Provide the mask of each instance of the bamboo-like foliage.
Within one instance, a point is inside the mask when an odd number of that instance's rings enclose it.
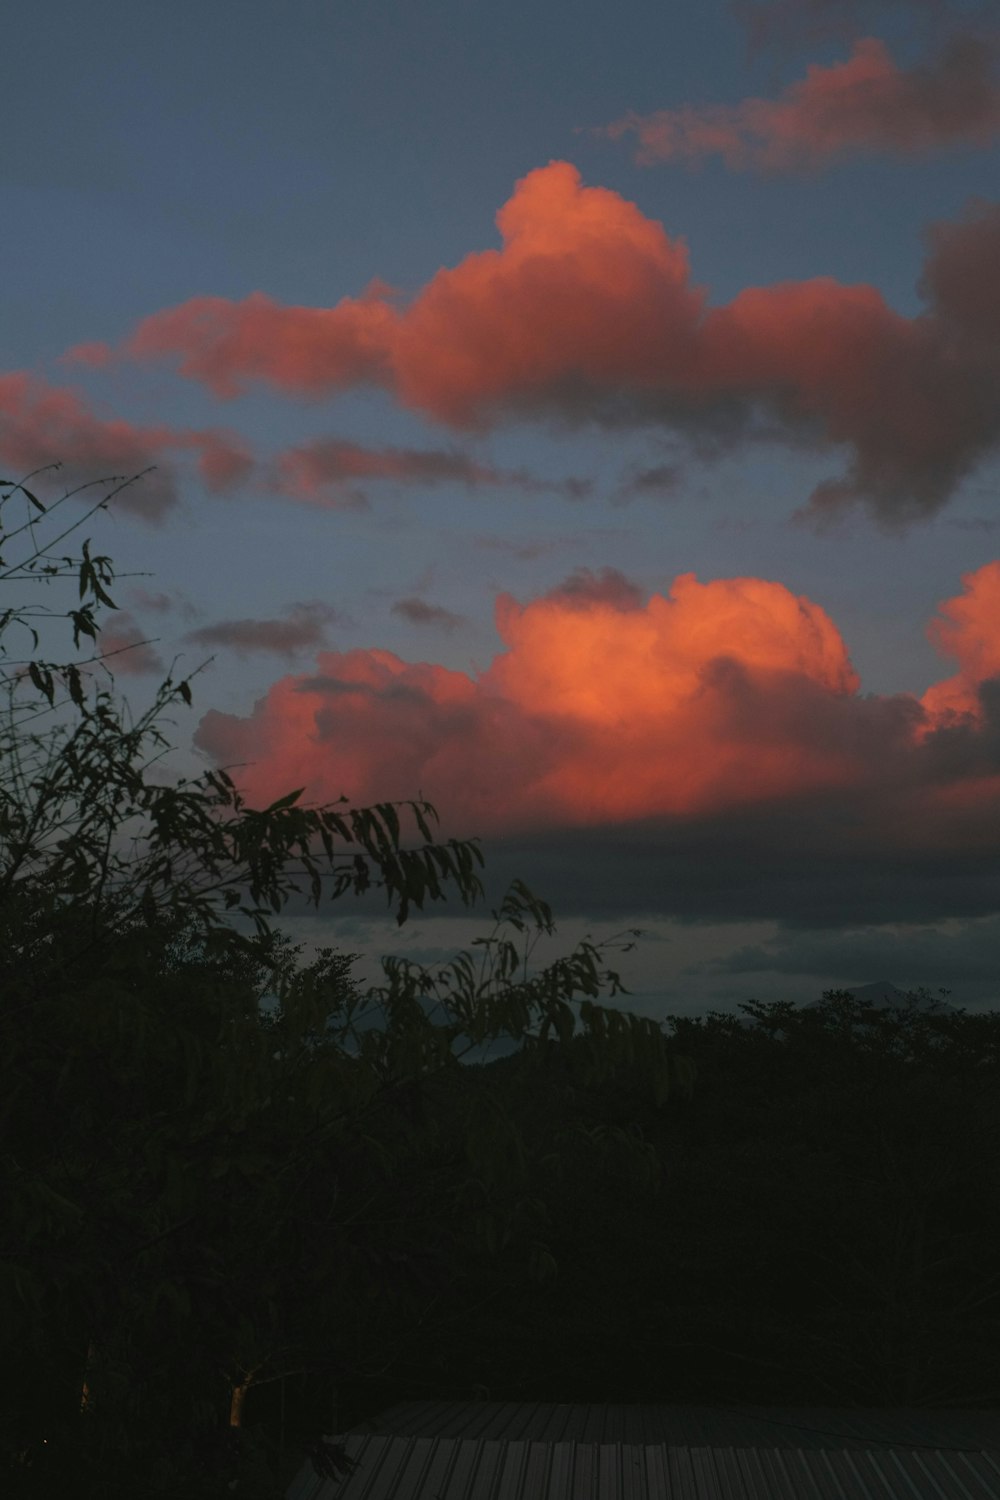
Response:
[[[364,992],[352,976],[353,956],[325,948],[309,965],[270,921],[297,894],[312,904],[380,887],[397,919],[449,896],[471,906],[482,894],[479,843],[436,837],[436,812],[427,802],[301,806],[301,787],[262,809],[249,808],[225,767],[186,781],[162,776],[165,713],[178,702],[191,706],[193,677],[168,676],[137,718],[115,697],[109,656],[100,651],[100,610],[115,610],[113,563],[84,542],[75,557],[55,550],[123,488],[116,481],[80,519],[59,530],[59,502],[47,506],[27,483],[0,481],[0,1140],[0,1326],[20,1394],[0,1417],[12,1473],[24,1493],[49,1493],[62,1452],[78,1493],[223,1494],[249,1453],[247,1443],[206,1444],[202,1434],[239,1426],[257,1388],[306,1372],[332,1381],[370,1378],[389,1368],[457,1294],[472,1295],[487,1263],[509,1276],[543,1279],[557,1268],[545,1240],[545,1205],[527,1189],[528,1168],[553,1142],[523,1140],[513,1119],[457,1065],[467,1048],[502,1035],[531,1048],[580,1033],[582,1066],[597,1075],[638,1059],[656,1098],[682,1078],[654,1024],[597,1003],[622,989],[603,946],[585,943],[558,961],[536,965],[533,945],[554,930],[551,910],[517,881],[494,914],[493,932],[438,971],[386,959],[383,982]],[[65,620],[90,657],[62,662],[40,648],[40,635]],[[67,581],[77,596],[65,611],[14,598],[20,585],[44,597]],[[659,1165],[637,1137],[631,1155],[652,1183]],[[30,654],[12,654],[27,632]]]

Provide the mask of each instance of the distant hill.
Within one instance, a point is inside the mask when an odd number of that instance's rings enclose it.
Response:
[[[884,979],[861,985],[845,985],[841,987],[859,1001],[868,1001],[880,1008],[911,1010],[926,1014],[956,1013],[956,1008],[943,1000],[935,998],[926,992],[910,994]],[[801,1008],[806,1009],[817,1008],[821,1001],[811,1001]]]

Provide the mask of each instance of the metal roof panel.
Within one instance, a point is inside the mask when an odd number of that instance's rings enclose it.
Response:
[[[894,1447],[854,1448],[767,1446],[751,1447],[530,1441],[443,1437],[429,1438],[357,1433],[343,1438],[345,1450],[358,1466],[344,1480],[318,1479],[307,1465],[287,1492],[289,1500],[538,1500],[638,1500],[669,1495],[672,1500],[1000,1500],[1000,1449],[959,1451]]]
[[[699,1447],[730,1446],[738,1447],[869,1448],[882,1445],[913,1448],[958,1449],[1000,1448],[1000,1410],[927,1410],[920,1408],[867,1408],[748,1406],[565,1404],[547,1403],[415,1401],[400,1403],[359,1425],[357,1430],[425,1436],[544,1441],[564,1440]]]

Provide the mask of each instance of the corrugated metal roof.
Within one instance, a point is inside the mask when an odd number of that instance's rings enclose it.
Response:
[[[638,1500],[669,1496],[671,1500],[883,1500],[1000,1500],[1000,1412],[822,1408],[565,1405],[476,1402],[409,1402],[388,1409],[360,1430],[337,1437],[356,1468],[343,1479],[320,1478],[307,1463],[287,1492],[289,1500],[599,1500]]]
[[[939,1411],[910,1408],[793,1407],[764,1405],[717,1406],[686,1404],[571,1404],[474,1401],[414,1401],[399,1403],[356,1427],[357,1431],[414,1436],[546,1441],[571,1440],[587,1442],[699,1447],[720,1445],[733,1447],[860,1448],[879,1446],[954,1448],[1000,1448],[1000,1410]]]
[[[1000,1500],[1000,1450],[959,1452],[903,1449],[672,1447],[666,1445],[600,1444],[575,1441],[535,1442],[350,1434],[343,1441],[346,1454],[357,1464],[353,1473],[341,1480],[319,1478],[307,1464],[287,1492],[289,1500],[538,1500],[729,1500]]]

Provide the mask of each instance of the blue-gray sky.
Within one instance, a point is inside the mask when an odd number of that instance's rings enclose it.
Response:
[[[450,834],[480,834],[496,869],[537,885],[575,932],[639,924],[651,933],[625,971],[650,1011],[798,996],[869,979],[948,987],[970,1007],[995,1001],[1000,635],[1000,148],[999,9],[916,0],[708,0],[705,4],[319,3],[144,6],[17,6],[4,71],[5,316],[0,331],[0,457],[9,478],[61,459],[63,481],[158,465],[100,524],[100,548],[153,578],[122,585],[106,643],[154,635],[157,644],[116,658],[128,697],[141,702],[178,651],[186,670],[215,653],[176,732],[188,764],[255,762],[246,785],[262,797],[305,784],[310,799],[429,795]],[[423,918],[390,943],[442,952],[475,928]],[[391,939],[368,916],[343,914],[321,937],[369,947]]]

